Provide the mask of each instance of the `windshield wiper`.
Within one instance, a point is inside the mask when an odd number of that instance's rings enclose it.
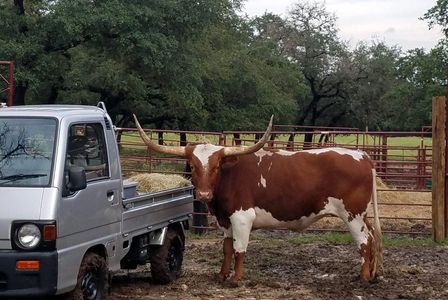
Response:
[[[37,174],[19,174],[11,175],[3,177],[0,177],[0,181],[12,182],[24,179],[35,178],[46,176],[48,176],[48,174],[41,174],[35,173]]]

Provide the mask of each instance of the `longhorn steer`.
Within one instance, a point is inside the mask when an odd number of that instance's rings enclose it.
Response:
[[[267,130],[258,143],[249,147],[225,147],[208,144],[191,145],[184,147],[161,146],[154,143],[149,139],[135,118],[141,137],[149,148],[157,152],[173,154],[186,157],[192,168],[192,181],[196,188],[196,197],[207,204],[212,214],[216,216],[218,223],[224,234],[223,252],[224,257],[219,277],[224,280],[230,276],[232,256],[235,256],[233,283],[237,283],[241,280],[243,272],[243,262],[249,240],[251,230],[259,228],[277,228],[281,227],[301,231],[314,222],[326,216],[336,216],[342,219],[348,227],[359,249],[361,256],[361,278],[365,281],[371,280],[382,267],[382,242],[377,206],[375,172],[372,162],[365,152],[338,148],[329,148],[292,152],[281,150],[272,150],[266,151],[261,149],[269,137],[272,125],[272,118]],[[367,208],[373,200],[374,226],[367,221]]]

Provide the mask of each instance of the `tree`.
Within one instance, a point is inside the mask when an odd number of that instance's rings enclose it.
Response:
[[[424,14],[423,19],[426,19],[429,23],[430,28],[432,28],[436,25],[440,25],[447,39],[448,39],[448,0],[437,0],[436,5],[434,6],[430,9]]]
[[[384,117],[384,128],[389,129],[412,130],[420,130],[421,126],[431,124],[431,106],[432,96],[444,94],[444,89],[446,85],[446,70],[448,66],[448,47],[442,43],[427,53],[422,49],[414,49],[410,50],[397,61],[398,78],[400,82],[399,86],[389,93],[388,100],[390,109],[389,114]]]
[[[398,87],[399,83],[397,71],[397,63],[402,51],[395,47],[389,47],[383,42],[373,42],[372,44],[360,43],[352,53],[350,66],[353,73],[348,93],[349,97],[351,121],[352,126],[369,129],[378,130],[384,129],[384,121],[390,110],[389,93]]]
[[[294,69],[293,64],[280,54],[275,43],[258,38],[253,26],[245,20],[235,15],[224,22],[210,28],[204,34],[203,39],[198,42],[195,51],[202,60],[203,73],[201,79],[203,84],[201,89],[208,115],[207,127],[213,130],[221,130],[264,129],[271,115],[275,114],[275,122],[289,123],[293,121],[296,108],[295,98],[303,89],[303,79]]]
[[[27,2],[15,0],[16,1],[1,1],[0,4],[0,36],[0,56],[2,60],[10,60],[15,62],[15,82],[14,101],[15,105],[21,105],[25,104],[26,95],[30,90],[35,93],[40,82],[50,77],[53,70],[51,64],[47,65],[47,61],[44,57],[43,34],[45,30],[45,25],[46,17],[45,12],[48,8],[48,1],[32,1]]]
[[[48,37],[46,47],[49,52],[62,52],[67,58],[67,69],[60,74],[60,83],[56,85],[57,95],[57,102],[85,104],[95,104],[99,101],[104,101],[114,121],[120,126],[125,126],[131,119],[132,112],[139,112],[143,123],[149,123],[158,128],[164,127],[188,129],[203,127],[205,116],[202,95],[198,92],[201,85],[198,57],[191,50],[192,43],[201,36],[201,32],[212,24],[219,22],[240,5],[238,1],[225,0],[215,1],[190,1],[184,0],[154,1],[119,1],[115,0],[101,1],[75,0],[54,1],[49,10],[50,22],[46,31]]]
[[[296,96],[298,106],[296,117],[296,124],[301,125],[313,126],[317,125],[328,126],[343,124],[349,112],[347,89],[351,74],[347,66],[350,60],[350,54],[346,45],[339,39],[335,16],[327,11],[324,4],[305,2],[296,2],[286,19],[277,16],[268,14],[256,20],[257,30],[260,34],[260,38],[276,42],[280,50],[279,52],[295,65],[296,71],[304,77],[307,87],[307,91]],[[306,134],[305,142],[312,142],[312,134]]]

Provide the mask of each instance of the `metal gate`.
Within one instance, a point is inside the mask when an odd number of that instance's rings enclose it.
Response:
[[[14,86],[14,63],[10,61],[0,61],[0,102],[4,102],[5,101],[8,106],[12,106],[13,104]]]

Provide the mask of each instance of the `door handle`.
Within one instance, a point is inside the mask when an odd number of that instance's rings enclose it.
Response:
[[[108,191],[107,194],[107,200],[111,202],[114,200],[115,192],[113,191]]]

